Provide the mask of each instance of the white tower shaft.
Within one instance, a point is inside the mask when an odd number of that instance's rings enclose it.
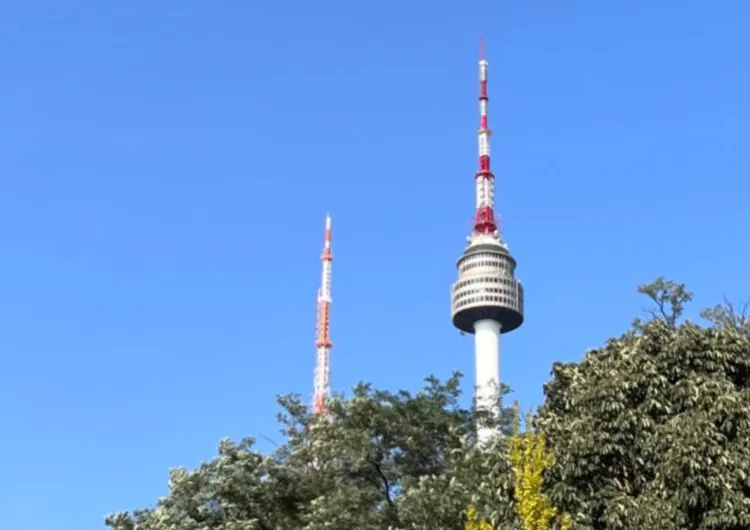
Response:
[[[501,323],[491,319],[478,320],[474,325],[475,335],[476,396],[476,406],[478,411],[489,416],[494,422],[500,419],[500,385],[499,368]],[[480,423],[477,427],[478,444],[483,445],[488,443],[496,433],[496,429]]]

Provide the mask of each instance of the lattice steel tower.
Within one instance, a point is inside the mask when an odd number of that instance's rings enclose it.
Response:
[[[330,356],[333,345],[330,336],[330,309],[332,301],[331,296],[331,272],[333,257],[331,247],[331,216],[327,215],[326,220],[323,252],[321,256],[322,266],[321,285],[318,291],[316,316],[316,357],[314,377],[313,413],[317,415],[326,413],[326,402],[330,395]]]
[[[479,156],[479,169],[475,176],[476,212],[472,234],[467,238],[468,246],[457,261],[458,281],[452,285],[451,307],[453,325],[463,332],[475,335],[476,393],[477,407],[486,410],[497,418],[500,412],[499,377],[500,335],[514,330],[523,324],[523,289],[520,281],[515,278],[516,261],[509,252],[507,244],[503,241],[494,213],[494,184],[495,178],[490,165],[490,141],[491,131],[488,127],[487,62],[484,55],[483,41],[479,64],[480,93],[479,97],[480,125],[478,132]],[[485,425],[477,425],[478,442],[483,445],[495,435],[496,430]]]

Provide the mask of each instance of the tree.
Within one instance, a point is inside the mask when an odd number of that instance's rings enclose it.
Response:
[[[216,458],[193,471],[175,469],[170,472],[169,495],[159,501],[155,508],[111,515],[106,518],[106,525],[115,530],[158,530],[176,528],[200,530],[212,528],[236,528],[240,530],[260,530],[276,528],[293,528],[302,521],[295,504],[307,501],[308,492],[297,488],[303,484],[294,474],[294,470],[283,466],[272,457],[264,457],[253,449],[253,439],[247,439],[237,444],[227,440],[221,440]]]
[[[661,318],[669,327],[675,327],[677,321],[684,311],[684,307],[686,303],[692,300],[692,294],[687,290],[685,285],[661,277],[659,277],[651,283],[638,286],[637,291],[649,297],[655,305],[655,309],[646,310],[655,318]]]
[[[709,321],[718,329],[734,330],[746,339],[750,339],[750,301],[745,301],[736,306],[734,302],[725,297],[724,302],[711,308],[702,310],[700,316]]]
[[[554,461],[554,457],[547,447],[545,434],[533,429],[533,416],[529,412],[526,417],[526,432],[520,432],[520,412],[517,407],[515,417],[514,434],[510,441],[509,454],[515,477],[515,484],[514,489],[517,509],[523,530],[549,530],[552,526],[555,519],[559,519],[560,529],[569,530],[571,526],[571,520],[569,514],[560,515],[543,489],[544,481],[544,474]]]
[[[444,383],[429,377],[424,388],[415,394],[404,391],[392,393],[360,384],[349,399],[335,398],[329,405],[329,416],[313,417],[297,395],[279,398],[284,411],[280,416],[286,441],[272,453],[265,456],[254,450],[250,438],[238,444],[222,440],[217,458],[190,472],[182,468],[171,472],[169,493],[151,509],[110,515],[105,522],[114,530],[273,530],[288,529],[315,530],[424,529],[463,530],[466,507],[474,501],[482,505],[497,524],[513,518],[511,470],[500,447],[489,456],[476,448],[473,431],[475,413],[458,405],[460,377],[459,373]]]
[[[544,479],[543,475],[553,461],[553,455],[547,450],[544,434],[534,430],[531,412],[526,415],[526,432],[521,432],[520,410],[516,402],[511,436],[507,443],[508,459],[512,467],[514,504],[517,517],[504,517],[502,522],[508,527],[523,530],[548,530],[555,528],[570,530],[572,522],[568,513],[560,516],[543,489]],[[465,530],[493,530],[497,528],[487,520],[483,520],[478,516],[476,508],[473,504],[468,507]],[[556,519],[559,526],[554,526]],[[490,458],[494,455],[485,455]]]
[[[610,339],[604,347],[588,351],[580,363],[555,363],[551,380],[545,386],[545,401],[535,422],[544,435],[556,459],[549,469],[549,496],[554,504],[574,515],[576,529],[691,529],[734,530],[750,527],[750,343],[733,325],[716,325],[706,329],[689,322],[677,322],[691,296],[683,285],[661,279],[638,289],[656,302],[655,319],[638,325],[620,337]]]

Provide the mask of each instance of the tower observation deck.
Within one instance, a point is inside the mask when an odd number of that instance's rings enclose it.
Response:
[[[458,277],[451,290],[451,303],[452,323],[461,331],[475,336],[476,392],[476,408],[485,410],[497,418],[500,412],[499,377],[500,335],[514,330],[522,325],[524,318],[524,294],[521,282],[515,278],[516,264],[501,236],[494,212],[494,177],[490,163],[490,141],[491,131],[488,126],[487,62],[482,49],[479,65],[480,93],[479,97],[480,125],[478,132],[479,154],[479,169],[475,176],[476,212],[472,233],[467,239],[468,244],[457,263]],[[480,445],[486,442],[496,433],[492,427],[477,425],[477,434]]]

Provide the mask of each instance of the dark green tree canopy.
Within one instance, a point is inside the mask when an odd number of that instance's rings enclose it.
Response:
[[[577,528],[610,529],[731,529],[750,528],[750,343],[723,306],[706,315],[719,315],[709,329],[687,322],[678,325],[678,319],[691,296],[682,285],[660,279],[653,284],[639,288],[657,304],[654,319],[599,348],[588,352],[581,363],[555,364],[552,379],[545,387],[546,400],[536,421],[546,435],[557,460],[548,475],[552,501],[577,517]]]

